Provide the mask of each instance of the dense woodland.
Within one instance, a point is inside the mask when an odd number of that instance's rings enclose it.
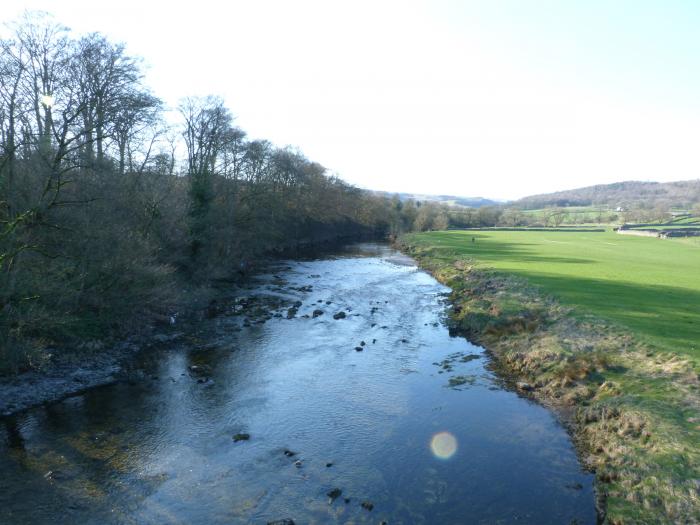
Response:
[[[202,289],[215,280],[242,275],[260,256],[326,241],[395,235],[404,231],[448,227],[445,208],[376,195],[350,186],[293,148],[280,148],[264,140],[252,140],[235,124],[233,114],[218,97],[184,98],[176,109],[170,110],[145,85],[140,60],[98,33],[77,37],[46,14],[31,13],[15,24],[11,38],[0,41],[0,369],[39,366],[46,357],[46,348],[105,338],[166,312],[187,300],[182,290]]]

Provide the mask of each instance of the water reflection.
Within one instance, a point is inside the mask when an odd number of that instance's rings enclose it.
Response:
[[[202,324],[199,333],[156,356],[143,356],[130,381],[103,388],[2,421],[0,434],[0,523],[260,523],[288,517],[299,523],[526,523],[594,523],[591,476],[581,471],[566,433],[547,411],[503,389],[485,367],[483,352],[461,339],[451,338],[440,322],[443,287],[388,248],[372,244],[328,259],[285,264],[244,293],[251,298],[277,297],[289,302],[264,323],[251,318],[241,332],[242,316],[225,315]],[[287,320],[287,306],[302,300],[295,317]],[[329,503],[328,493],[337,487],[343,494]],[[340,311],[347,313],[345,319],[332,319]],[[249,440],[231,439],[245,432]]]

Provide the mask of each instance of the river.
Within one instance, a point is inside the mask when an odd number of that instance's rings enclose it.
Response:
[[[443,321],[447,289],[415,266],[414,262],[384,245],[363,244],[317,260],[284,262],[240,291],[250,304],[266,305],[268,313],[254,316],[232,307],[162,351],[144,353],[131,368],[127,380],[0,420],[0,523],[174,524],[257,523],[291,518],[296,523],[585,524],[595,523],[593,475],[582,470],[567,432],[549,411],[509,390],[488,368],[488,357],[481,348],[449,335]],[[288,310],[295,301],[302,302],[296,312]]]

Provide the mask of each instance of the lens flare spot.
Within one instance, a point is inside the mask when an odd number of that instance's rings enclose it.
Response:
[[[457,440],[450,432],[441,432],[434,435],[431,440],[430,445],[431,451],[437,458],[446,460],[451,458],[456,452],[458,447]]]

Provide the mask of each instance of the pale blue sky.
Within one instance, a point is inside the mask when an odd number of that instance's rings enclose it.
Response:
[[[254,137],[294,145],[353,184],[373,189],[507,198],[586,185],[632,179],[669,181],[700,177],[700,35],[700,1],[567,1],[541,0],[425,1],[240,1],[154,2],[127,0],[112,3],[77,0],[4,0],[1,17],[7,22],[26,8],[47,10],[78,32],[99,31],[127,44],[130,52],[143,56],[149,66],[148,81],[156,93],[173,106],[182,95],[221,94],[237,117],[237,123]]]

